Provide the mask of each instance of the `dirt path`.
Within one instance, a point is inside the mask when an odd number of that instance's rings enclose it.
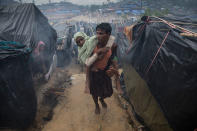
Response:
[[[111,98],[106,99],[106,101],[108,105],[108,109],[102,109],[101,107],[101,114],[99,115],[95,115],[94,112],[94,104],[91,96],[87,94],[84,94],[84,90],[85,74],[81,73],[81,74],[75,69],[73,70],[72,71],[73,75],[72,76],[72,86],[66,89],[64,93],[66,97],[61,100],[54,110],[54,114],[52,120],[45,125],[43,129],[43,131],[132,131],[132,127],[128,124],[127,115],[123,109],[118,105],[118,102],[113,95]]]

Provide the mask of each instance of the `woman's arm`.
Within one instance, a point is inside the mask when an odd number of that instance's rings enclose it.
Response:
[[[92,65],[96,60],[100,58],[99,56],[101,56],[106,53],[109,49],[108,47],[105,47],[98,49],[96,53],[95,53],[90,57],[88,57],[85,61],[86,66],[88,66],[88,67]]]
[[[87,58],[85,62],[85,64],[88,68],[89,67],[97,60],[98,56],[97,52],[96,54],[95,52],[92,56]]]
[[[103,57],[101,56],[106,53],[114,44],[113,45],[115,38],[114,36],[110,36],[110,37],[107,43],[106,47],[105,47],[98,49],[98,51],[92,55],[92,56],[87,58],[85,61],[86,66],[88,66],[88,67],[92,65],[99,57],[99,56]]]

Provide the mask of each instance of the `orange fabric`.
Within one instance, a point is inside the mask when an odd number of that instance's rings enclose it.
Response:
[[[130,25],[132,26],[126,26],[124,29],[124,33],[129,41],[131,42],[129,43],[132,43],[132,39],[133,29],[134,25]]]
[[[109,59],[112,53],[111,48],[104,56],[102,59],[96,61],[96,62],[92,65],[98,69],[103,70],[104,70],[107,65]],[[94,50],[94,54],[98,49],[97,46]]]

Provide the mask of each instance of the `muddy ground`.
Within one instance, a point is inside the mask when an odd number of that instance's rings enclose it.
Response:
[[[38,84],[37,82],[36,89],[38,101],[38,108],[37,115],[35,121],[30,128],[23,130],[26,131],[132,131],[134,130],[129,123],[128,115],[125,110],[121,107],[119,102],[114,95],[110,98],[106,99],[108,105],[108,109],[101,109],[101,114],[97,116],[94,112],[95,107],[92,99],[91,95],[84,93],[85,79],[85,74],[81,70],[80,66],[75,64],[71,64],[70,66],[62,68],[57,68],[53,74],[50,80],[46,83]],[[20,130],[13,130],[8,129],[0,131],[22,131]]]

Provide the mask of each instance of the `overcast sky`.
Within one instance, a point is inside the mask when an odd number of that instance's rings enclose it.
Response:
[[[51,0],[51,2],[57,2],[64,1],[71,2],[75,4],[85,5],[89,4],[87,5],[94,4],[102,4],[104,1],[106,4],[107,0]],[[40,4],[47,3],[50,1],[48,0],[34,0],[35,2],[36,4]],[[24,2],[32,2],[33,0],[21,0]],[[110,0],[111,2],[115,2],[119,0]]]

